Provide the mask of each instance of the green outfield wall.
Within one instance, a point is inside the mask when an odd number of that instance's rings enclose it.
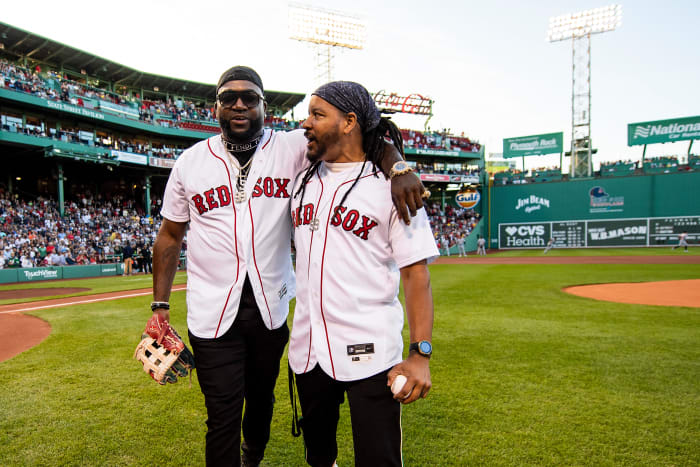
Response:
[[[92,277],[121,275],[123,272],[123,264],[117,263],[112,264],[106,264],[79,266],[51,267],[25,268],[0,269],[0,284],[49,280],[72,279]]]
[[[491,247],[508,248],[541,248],[552,236],[557,247],[654,246],[678,242],[678,234],[686,230],[690,242],[700,241],[700,172],[681,173],[580,180],[534,184],[492,186],[487,204],[490,220],[488,230]]]

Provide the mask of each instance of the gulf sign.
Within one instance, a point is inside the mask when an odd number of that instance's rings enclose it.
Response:
[[[468,209],[472,209],[478,205],[480,201],[481,196],[479,192],[475,190],[466,190],[458,193],[455,198],[457,204],[464,208]]]

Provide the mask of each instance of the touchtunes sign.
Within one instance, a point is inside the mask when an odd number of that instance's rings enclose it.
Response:
[[[521,157],[535,155],[541,155],[553,153],[561,153],[563,150],[563,132],[555,133],[526,136],[525,137],[505,138],[503,141],[503,158]]]
[[[675,119],[636,123],[628,124],[628,146],[673,142],[684,140],[700,139],[700,116]]]

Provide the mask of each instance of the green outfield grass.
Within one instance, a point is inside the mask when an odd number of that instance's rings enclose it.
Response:
[[[40,297],[17,299],[10,299],[0,300],[0,305],[44,300],[53,298],[78,296],[102,293],[147,288],[152,287],[152,275],[139,274],[132,276],[115,276],[70,280],[31,282],[25,282],[0,285],[0,290],[17,289],[28,289],[45,288],[68,287],[88,288],[91,290],[70,294],[64,294]],[[186,283],[186,274],[183,270],[175,274],[174,284],[182,284]]]
[[[692,247],[686,252],[682,249],[673,250],[669,247],[612,248],[571,248],[553,249],[548,252],[546,256],[641,256],[694,255],[696,256],[700,255],[700,248]],[[544,256],[543,248],[531,249],[495,250],[489,252],[489,255],[505,257],[517,257]],[[469,256],[475,254],[475,252],[470,252]]]
[[[700,265],[466,265],[433,265],[431,269],[436,309],[432,374],[434,387],[428,398],[403,408],[405,466],[487,465],[699,465],[700,452],[700,308],[642,306],[600,302],[561,293],[562,286],[585,283],[700,278]],[[148,316],[150,296],[33,313],[50,322],[54,332],[41,345],[0,364],[0,465],[204,465],[205,410],[196,379],[161,388],[148,378],[131,356]],[[291,438],[286,364],[283,360],[271,438],[264,465],[277,466],[304,465],[302,440]],[[339,434],[339,466],[353,465],[348,409],[344,406]],[[174,327],[185,331],[184,291],[172,296]]]

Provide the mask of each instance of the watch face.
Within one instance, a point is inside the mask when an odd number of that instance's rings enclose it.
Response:
[[[432,351],[432,346],[430,342],[426,341],[421,341],[419,344],[419,348],[421,353],[426,354],[430,354]]]
[[[398,171],[405,170],[408,166],[406,162],[404,161],[400,161],[402,162],[397,162],[394,167],[395,170]]]

